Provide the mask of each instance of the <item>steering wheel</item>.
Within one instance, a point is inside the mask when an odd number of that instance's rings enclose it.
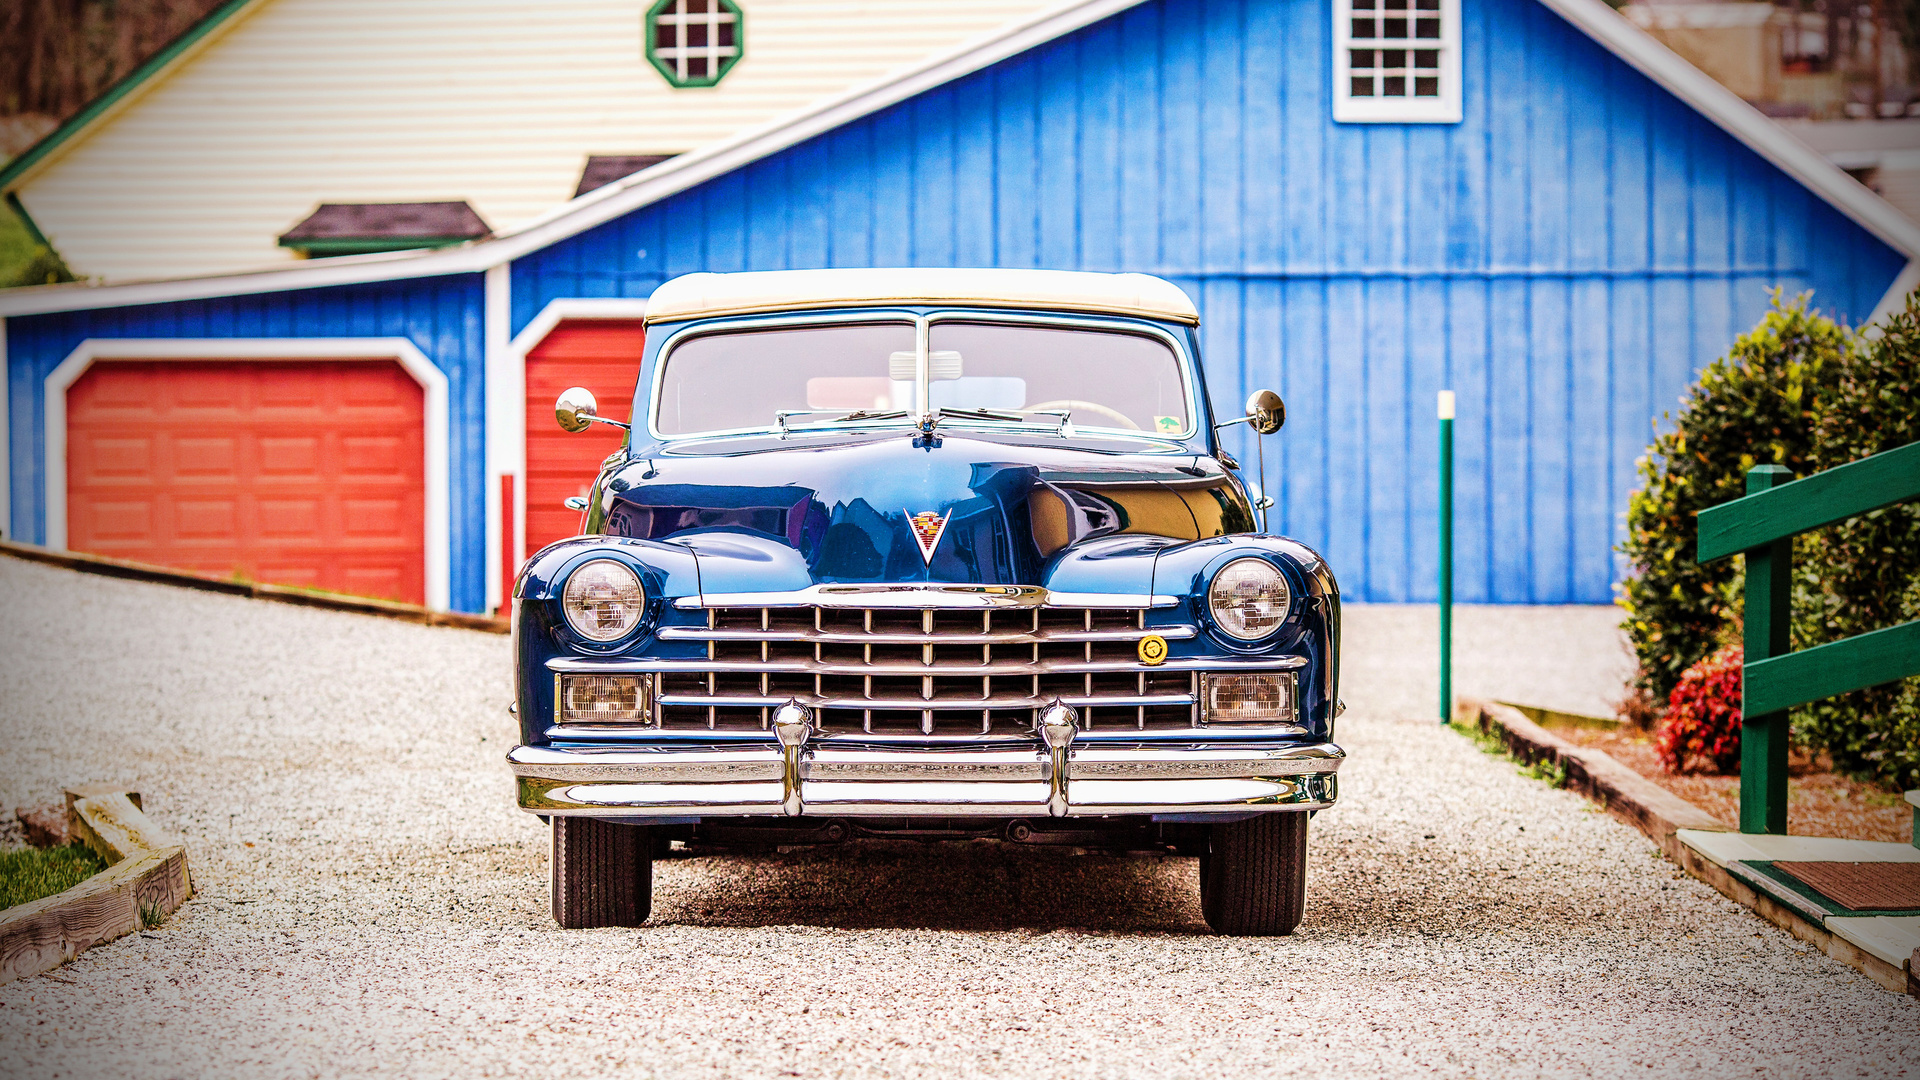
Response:
[[[1083,411],[1092,412],[1114,420],[1118,426],[1131,430],[1142,430],[1139,425],[1123,414],[1109,407],[1092,402],[1078,399],[1057,399],[1026,407],[1021,411],[1030,412],[1040,412],[1052,409],[1066,409],[1076,413]]]

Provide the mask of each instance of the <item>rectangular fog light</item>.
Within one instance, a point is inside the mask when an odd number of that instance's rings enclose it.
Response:
[[[1295,724],[1295,675],[1291,672],[1252,674],[1202,674],[1203,723],[1223,723]]]
[[[650,720],[651,692],[649,675],[564,675],[559,677],[559,723],[643,723]]]

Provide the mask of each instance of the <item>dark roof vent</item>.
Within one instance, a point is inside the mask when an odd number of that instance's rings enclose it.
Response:
[[[651,154],[653,155],[589,156],[573,198],[576,198],[676,156],[672,154]]]
[[[279,246],[296,249],[312,257],[452,246],[487,236],[491,229],[465,201],[414,203],[321,204],[312,214],[279,238]]]

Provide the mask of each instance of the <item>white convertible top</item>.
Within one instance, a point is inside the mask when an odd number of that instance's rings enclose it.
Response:
[[[859,268],[688,274],[662,283],[647,301],[645,320],[650,323],[714,316],[789,310],[900,304],[951,304],[969,306],[1029,308],[1141,316],[1198,324],[1198,313],[1191,299],[1173,283],[1147,274],[1021,269],[963,268]]]

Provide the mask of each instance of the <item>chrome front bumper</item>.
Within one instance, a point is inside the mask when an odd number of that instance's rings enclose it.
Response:
[[[558,749],[520,745],[507,756],[518,782],[520,808],[541,815],[624,817],[772,816],[877,816],[1074,817],[1315,809],[1331,806],[1337,797],[1337,770],[1346,754],[1336,745],[1191,744],[1089,745],[1051,748],[1037,742],[1030,747],[929,749],[811,744],[708,747],[659,746]]]

